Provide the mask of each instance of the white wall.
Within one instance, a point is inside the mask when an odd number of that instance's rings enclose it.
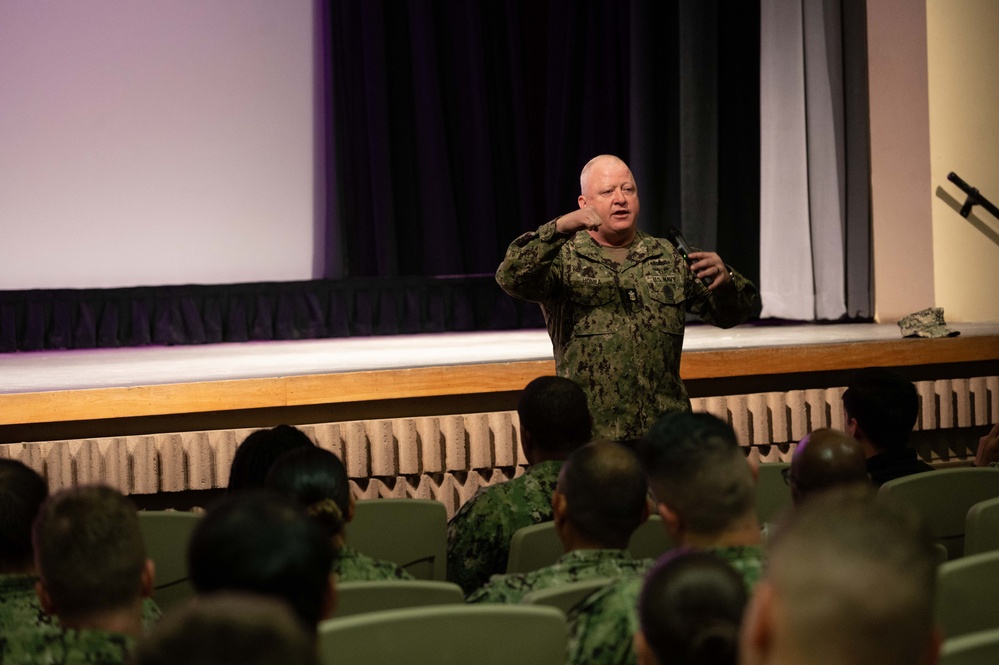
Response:
[[[980,207],[974,208],[972,214],[976,224],[961,217],[951,206],[961,207],[966,197],[957,186],[947,181],[947,175],[953,171],[997,205],[999,201],[999,39],[999,3],[994,0],[929,0],[927,4],[932,182],[933,190],[933,238],[937,305],[943,307],[948,321],[999,321],[999,220]]]
[[[127,0],[0,0],[0,289],[71,288],[308,279],[313,277],[315,153],[313,0],[170,0],[162,3]]]

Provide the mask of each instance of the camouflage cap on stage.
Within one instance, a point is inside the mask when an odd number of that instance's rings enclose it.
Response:
[[[903,337],[912,337],[935,338],[958,336],[960,332],[949,329],[946,325],[943,308],[937,307],[931,307],[902,317],[898,322]]]

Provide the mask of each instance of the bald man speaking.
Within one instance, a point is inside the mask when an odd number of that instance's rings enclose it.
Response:
[[[557,373],[578,383],[587,392],[596,437],[625,442],[640,438],[664,411],[690,410],[690,401],[678,374],[686,313],[690,311],[706,322],[726,329],[742,323],[758,307],[759,295],[754,285],[729,267],[713,252],[689,252],[689,267],[682,254],[668,241],[650,236],[636,228],[640,208],[637,186],[628,165],[616,156],[600,154],[582,168],[577,208],[514,240],[496,274],[497,283],[512,296],[541,304],[552,341]]]

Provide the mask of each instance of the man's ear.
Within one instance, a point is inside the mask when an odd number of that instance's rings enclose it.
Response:
[[[530,433],[527,429],[521,427],[520,433],[522,449],[525,457],[529,465],[534,463],[534,454],[533,445]]]
[[[140,594],[142,598],[151,598],[155,585],[155,562],[151,559],[146,559],[141,574],[141,581]]]
[[[775,626],[773,588],[768,580],[762,580],[757,585],[744,613],[740,637],[739,661],[740,665],[760,665],[770,661],[773,647],[773,631]]]
[[[856,419],[848,416],[847,417],[845,425],[845,430],[848,435],[854,438],[859,440],[859,437],[857,435],[859,429],[859,424]]]
[[[565,495],[556,489],[553,493],[551,502],[553,511],[553,518],[556,528],[561,528],[567,520],[567,512],[568,514],[567,501]]]
[[[352,492],[349,496],[347,514],[345,517],[345,522],[349,523],[354,519],[355,511],[355,500]]]
[[[746,458],[748,464],[750,468],[754,483],[758,483],[759,477],[759,465],[757,460],[750,457]]]
[[[334,614],[338,605],[338,599],[336,587],[336,581],[337,577],[336,573],[330,573],[327,579],[326,589],[324,589],[321,609],[320,620],[325,620],[331,618]]]
[[[678,537],[683,525],[682,520],[679,515],[672,510],[667,504],[660,502],[656,505],[657,513],[662,517],[664,525],[669,535],[673,538],[674,542],[678,542]]]
[[[643,632],[639,630],[633,634],[633,643],[634,651],[636,655],[637,665],[657,665],[657,661],[648,644]]]
[[[54,616],[57,615],[57,610],[45,586],[43,581],[40,579],[35,582],[35,591],[41,607],[46,614]]]
[[[580,193],[577,200],[579,208],[584,208],[586,204],[586,197],[581,194]]]

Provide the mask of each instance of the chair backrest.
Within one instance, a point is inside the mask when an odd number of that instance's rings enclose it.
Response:
[[[143,536],[147,557],[155,562],[155,583],[153,599],[164,611],[183,603],[195,595],[195,590],[190,582],[187,561],[187,549],[192,534],[201,517],[197,513],[174,511],[138,511],[139,525]]]
[[[970,633],[996,628],[999,624],[999,551],[971,555],[944,563],[939,567],[936,614],[938,622],[943,629],[945,638],[949,639]]]
[[[665,552],[675,547],[675,543],[666,531],[662,518],[658,515],[650,515],[647,521],[638,527],[631,537],[628,549],[634,559],[649,558],[657,559]]]
[[[756,486],[756,503],[757,515],[761,525],[773,522],[788,508],[792,505],[791,492],[790,488],[785,482],[782,475],[782,471],[790,467],[790,463],[782,462],[762,463],[758,465],[758,478]]]
[[[555,608],[514,604],[482,604],[478,605],[446,605],[374,612],[324,621],[318,627],[318,644],[321,664],[326,665],[398,665],[402,663],[432,663],[436,665],[506,665],[510,663],[521,665],[563,665],[566,656],[567,634],[565,615]]]
[[[530,572],[554,564],[565,552],[563,545],[557,534],[553,520],[519,528],[511,538],[509,556],[506,570],[506,574]]]
[[[999,469],[962,467],[915,474],[888,481],[881,486],[880,492],[912,505],[922,514],[935,538],[947,547],[951,560],[963,554],[963,543],[967,513],[974,504],[990,498],[999,497]]]
[[[978,502],[970,508],[966,517],[964,548],[964,555],[975,554],[990,551],[999,550],[999,497]]]
[[[999,629],[992,629],[966,635],[945,641],[942,646],[939,662],[940,665],[994,665],[999,662]]]
[[[338,583],[336,588],[337,594],[337,608],[334,616],[338,618],[369,612],[414,607],[449,604],[461,604],[465,601],[463,591],[457,584],[432,580],[380,580],[376,581],[358,581]]]
[[[527,593],[519,602],[526,604],[546,606],[556,608],[567,614],[578,603],[595,591],[614,581],[616,578],[606,577],[599,577],[586,580],[556,585]]]
[[[447,513],[445,505],[438,501],[422,499],[375,499],[356,501],[354,519],[346,527],[346,539],[350,546],[369,556],[394,562],[405,569],[418,579],[445,581],[446,577],[447,529]]]

